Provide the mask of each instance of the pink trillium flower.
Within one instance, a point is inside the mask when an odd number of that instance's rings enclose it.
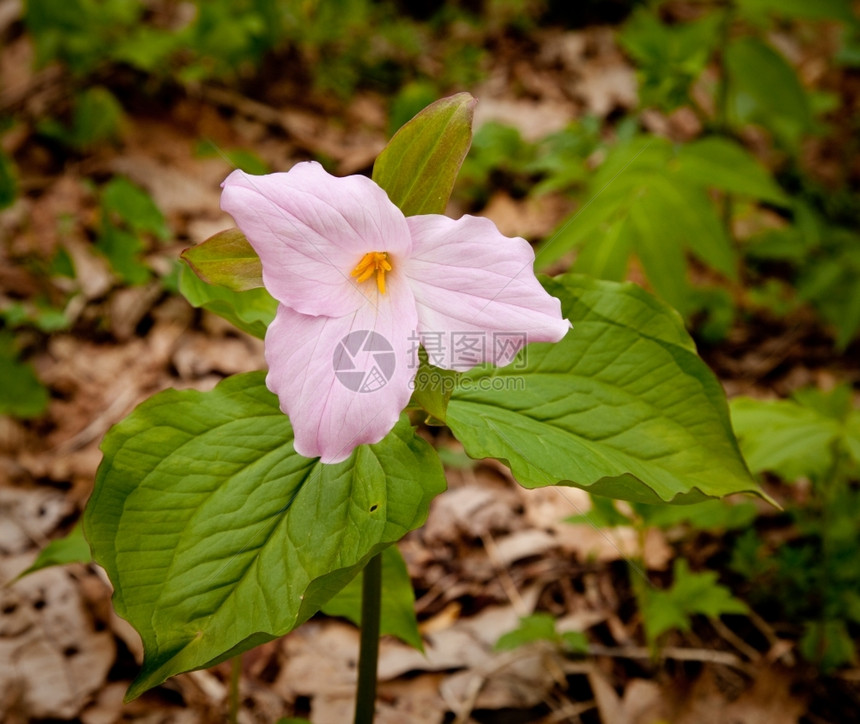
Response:
[[[294,449],[301,455],[332,464],[346,459],[358,445],[378,442],[393,428],[410,399],[418,364],[418,344],[423,345],[433,365],[462,371],[482,362],[509,363],[526,342],[561,340],[571,326],[561,315],[560,302],[545,292],[533,274],[534,250],[524,239],[504,237],[489,219],[465,216],[458,220],[435,214],[405,217],[376,183],[364,176],[333,177],[316,162],[302,162],[287,172],[255,176],[236,170],[223,182],[222,208],[231,215],[261,259],[264,286],[280,305],[266,335],[267,387],[276,394],[294,429]]]

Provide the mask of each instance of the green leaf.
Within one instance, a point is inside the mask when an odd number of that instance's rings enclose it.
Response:
[[[142,256],[144,249],[144,244],[138,235],[116,226],[106,218],[102,222],[100,233],[95,246],[109,261],[113,269],[126,284],[133,285],[145,284],[151,276],[149,269],[143,261]]]
[[[509,464],[516,479],[527,488],[558,484],[581,487],[596,494],[642,502],[688,503],[738,492],[761,493],[746,468],[733,436],[723,390],[716,378],[700,358],[677,313],[635,285],[596,281],[573,274],[543,282],[548,292],[561,300],[564,315],[574,327],[559,344],[529,344],[515,363],[501,369],[482,367],[463,374],[447,408],[447,424],[472,458],[493,457]]]
[[[604,267],[615,270],[607,273],[616,277],[619,266],[626,270],[628,257],[631,248],[625,236],[619,237],[611,234],[610,230],[626,219],[625,205],[629,199],[628,190],[617,184],[601,187],[592,183],[597,190],[543,242],[538,245],[535,264],[537,268],[545,269],[556,262],[567,252],[587,243],[591,239],[599,239],[592,246],[606,244],[614,248],[606,254],[614,252],[619,256],[613,259],[596,263],[589,261],[588,265],[597,269]],[[592,252],[593,256],[599,258],[600,252]]]
[[[245,291],[263,286],[262,273],[262,265],[258,256],[241,231],[236,227],[218,233],[203,242],[183,251],[181,257],[201,279],[209,284],[222,286],[237,292]]]
[[[698,183],[682,175],[672,147],[665,140],[640,138],[616,148],[592,179],[591,187],[594,191],[588,201],[539,248],[536,261],[544,268],[571,248],[580,247],[574,266],[575,271],[619,282],[626,274],[631,254],[638,256],[654,290],[686,316],[695,309],[696,300],[687,278],[687,254],[691,253],[732,280],[737,276],[736,255],[703,181]]]
[[[640,136],[629,142],[618,145],[610,152],[606,160],[593,175],[590,185],[590,194],[577,211],[563,222],[538,248],[536,262],[537,268],[546,268],[568,251],[596,237],[600,243],[610,226],[625,219],[631,199],[635,198],[657,172],[663,174],[671,157],[671,147],[665,139]]]
[[[800,259],[801,270],[796,285],[798,296],[813,303],[823,318],[836,328],[836,347],[842,352],[860,332],[860,284],[856,284],[860,271],[860,235],[845,228],[821,226],[823,248]]]
[[[117,61],[129,64],[133,67],[148,73],[155,73],[168,67],[170,60],[169,56],[181,45],[182,39],[180,34],[173,32],[167,32],[161,28],[156,28],[145,25],[141,25],[122,34],[122,40],[111,52],[112,57]]]
[[[459,93],[431,104],[400,129],[376,159],[372,179],[387,192],[391,200],[407,215],[444,213],[461,165],[471,143],[471,127],[476,101],[469,93]]]
[[[131,699],[177,673],[212,665],[286,633],[305,621],[357,574],[372,557],[424,522],[431,499],[446,487],[441,465],[431,447],[414,433],[405,416],[381,443],[357,448],[348,460],[332,466],[299,456],[292,448],[292,427],[259,372],[230,377],[209,392],[167,390],[146,401],[107,434],[101,446],[104,456],[84,518],[84,528],[96,561],[106,569],[114,587],[114,608],[140,632],[145,648],[144,668],[127,693]]]
[[[685,316],[690,313],[691,288],[686,273],[686,259],[682,242],[677,233],[679,218],[671,213],[676,208],[671,195],[664,194],[672,185],[658,182],[629,205],[629,228],[632,233],[633,245],[645,271],[649,282],[657,293]]]
[[[757,123],[771,130],[789,150],[796,150],[802,135],[810,130],[812,123],[812,115],[809,100],[794,70],[780,54],[758,39],[748,37],[734,40],[726,47],[724,60],[729,79],[729,106],[733,121],[738,124]]]
[[[689,250],[701,260],[730,279],[737,279],[735,252],[711,201],[703,188],[691,185],[679,176],[668,177],[663,174],[655,174],[632,207],[649,216],[648,237],[641,233],[636,249],[641,250],[646,247],[655,249],[676,247],[680,250]],[[645,262],[645,252],[640,250],[640,258]],[[654,266],[660,264],[659,257],[652,261]],[[649,279],[653,273],[649,271]]]
[[[51,541],[39,554],[33,564],[20,574],[19,578],[47,567],[72,563],[88,563],[93,561],[93,557],[83,531],[83,527],[79,522],[65,537]]]
[[[63,140],[75,149],[82,150],[89,150],[99,144],[116,139],[119,135],[123,114],[122,106],[113,94],[104,87],[96,86],[82,91],[76,98],[71,128],[63,134]]]
[[[730,193],[750,197],[785,207],[790,204],[790,199],[775,182],[770,174],[746,149],[734,142],[717,136],[710,136],[682,146],[678,156],[678,173],[694,184],[717,189]]]
[[[799,644],[800,650],[805,659],[818,665],[823,672],[828,673],[843,666],[855,663],[857,659],[854,639],[848,629],[845,621],[836,619],[809,622]]]
[[[728,589],[717,582],[718,575],[714,572],[691,573],[686,559],[680,558],[675,561],[673,586],[665,591],[645,586],[640,587],[640,603],[643,621],[649,641],[653,643],[662,634],[673,629],[686,631],[690,629],[692,615],[699,614],[712,618],[717,618],[724,614],[744,614],[748,612],[747,606],[741,601],[735,598]]]
[[[246,291],[233,291],[224,287],[211,285],[198,278],[189,268],[183,266],[180,270],[179,290],[192,306],[204,308],[226,319],[242,330],[263,340],[268,325],[274,318],[278,304],[264,288],[250,289]]]
[[[609,281],[622,281],[626,279],[632,247],[633,235],[626,220],[621,220],[609,226],[601,236],[600,242],[587,244],[579,251],[572,269],[573,271]]]
[[[587,654],[589,649],[589,643],[588,638],[585,633],[578,631],[567,631],[560,634],[560,640],[563,648],[572,653],[577,654]]]
[[[497,650],[510,650],[531,643],[544,640],[552,642],[556,642],[557,634],[555,628],[555,618],[549,613],[539,612],[520,619],[520,624],[518,628],[501,636],[493,647]]]
[[[813,390],[801,391],[798,399],[767,401],[736,397],[731,403],[731,416],[747,463],[753,472],[771,471],[790,481],[803,477],[821,478],[832,468],[834,451],[842,448],[860,465],[860,409],[851,409],[850,388],[842,385],[828,394]],[[828,409],[826,402],[827,397],[845,399],[847,403]]]
[[[0,397],[0,415],[9,415],[17,418],[26,419],[38,417],[45,411],[48,403],[48,392],[38,379],[32,366],[20,360],[14,337],[11,333],[0,330],[0,379],[3,385],[3,393]]]
[[[392,545],[382,552],[382,591],[380,633],[394,636],[420,651],[424,650],[415,612],[415,600],[413,587],[405,563],[396,545]],[[329,601],[322,606],[321,611],[327,615],[347,618],[360,627],[361,623],[361,608],[363,577],[359,574]]]
[[[654,105],[664,110],[672,110],[689,101],[689,87],[700,76],[718,43],[722,14],[714,12],[704,13],[700,20],[669,25],[662,22],[654,10],[639,7],[625,24],[618,37],[623,47],[636,62],[640,85],[641,103],[646,106]]]
[[[115,224],[121,225],[138,234],[150,233],[162,240],[170,239],[170,232],[163,215],[149,194],[124,177],[115,177],[103,187],[101,199],[102,209]]]
[[[493,647],[497,650],[510,650],[528,644],[540,641],[547,641],[559,647],[572,653],[588,653],[588,639],[584,633],[577,631],[557,632],[555,619],[550,613],[538,612],[520,619],[520,624],[518,628],[501,636]]]

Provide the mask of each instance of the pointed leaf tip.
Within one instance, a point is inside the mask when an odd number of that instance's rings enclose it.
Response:
[[[221,286],[236,291],[245,291],[263,286],[261,262],[257,254],[251,246],[242,232],[237,228],[231,228],[218,233],[198,244],[183,251],[181,257],[200,279],[210,284]]]
[[[373,180],[387,192],[392,201],[408,216],[444,212],[462,163],[471,145],[473,116],[477,100],[468,93],[459,93],[433,103],[420,112],[397,132],[376,160],[373,171]]]

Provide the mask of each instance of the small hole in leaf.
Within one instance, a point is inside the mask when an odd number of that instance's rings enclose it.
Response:
[[[378,507],[378,505],[377,504],[373,504],[370,508],[370,511],[371,513],[376,511]]]

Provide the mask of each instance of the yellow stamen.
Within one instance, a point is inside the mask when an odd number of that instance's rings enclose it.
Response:
[[[351,272],[351,276],[357,277],[357,282],[361,283],[368,280],[375,274],[377,287],[381,294],[385,294],[386,289],[385,284],[385,273],[392,270],[392,266],[389,260],[388,252],[369,252],[364,255],[356,266]]]

